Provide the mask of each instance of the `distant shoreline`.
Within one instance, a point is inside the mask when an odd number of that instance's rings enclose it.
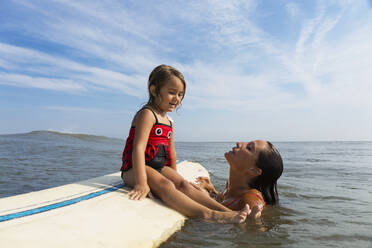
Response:
[[[79,137],[82,138],[86,137],[103,139],[115,139],[122,140],[126,138],[125,134],[122,138],[106,136],[102,135],[88,134],[81,133],[63,132],[51,130],[33,130],[33,131],[18,133],[12,133],[0,134],[0,136],[8,136],[23,135],[46,134],[51,134],[65,136]],[[372,140],[311,140],[305,141],[307,140],[287,141],[280,141],[270,140],[271,142],[276,143],[318,143],[343,142],[347,143],[348,142],[372,142]],[[176,140],[177,143],[194,143],[192,142],[201,143],[234,143],[237,141],[192,141]]]

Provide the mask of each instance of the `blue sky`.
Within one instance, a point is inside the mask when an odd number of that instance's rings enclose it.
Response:
[[[274,0],[270,1],[133,1],[15,0],[0,2],[0,134],[28,132],[34,130],[48,130],[126,138],[132,117],[141,105],[147,101],[147,78],[152,69],[159,64],[169,64],[179,69],[185,76],[188,89],[180,111],[169,114],[175,121],[175,141],[226,141],[249,140],[260,138],[274,141],[333,140],[372,140],[372,2],[363,0],[291,1]]]

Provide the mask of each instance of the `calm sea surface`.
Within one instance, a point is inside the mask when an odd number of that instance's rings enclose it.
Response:
[[[174,235],[160,247],[204,247],[266,247],[359,247],[372,248],[372,142],[273,142],[281,153],[284,160],[285,171],[277,184],[281,203],[278,207],[265,207],[262,217],[255,221],[249,221],[240,225],[226,225],[207,223],[196,220],[188,220],[182,230]],[[61,185],[115,172],[120,168],[123,140],[89,135],[74,135],[43,131],[38,131],[25,134],[7,135],[0,135],[0,198]],[[178,142],[176,148],[178,159],[199,162],[209,170],[212,180],[218,189],[223,189],[228,173],[228,166],[223,157],[224,152],[230,150],[234,143],[216,143]]]

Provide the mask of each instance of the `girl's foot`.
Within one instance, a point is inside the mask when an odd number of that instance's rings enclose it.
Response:
[[[259,218],[261,215],[262,209],[263,211],[263,206],[261,205],[257,205],[253,207],[249,215],[250,218],[255,219]]]
[[[207,219],[213,222],[222,223],[242,223],[246,220],[247,216],[251,213],[251,211],[248,204],[246,204],[244,208],[242,210],[238,211],[231,211],[227,212],[213,211],[212,214],[211,218]]]

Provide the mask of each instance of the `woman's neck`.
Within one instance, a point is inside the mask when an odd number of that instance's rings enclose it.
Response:
[[[251,189],[249,186],[249,180],[241,175],[241,172],[234,171],[232,168],[230,168],[228,186],[227,184],[227,189],[225,195],[227,197],[239,197],[245,193],[246,191]]]

